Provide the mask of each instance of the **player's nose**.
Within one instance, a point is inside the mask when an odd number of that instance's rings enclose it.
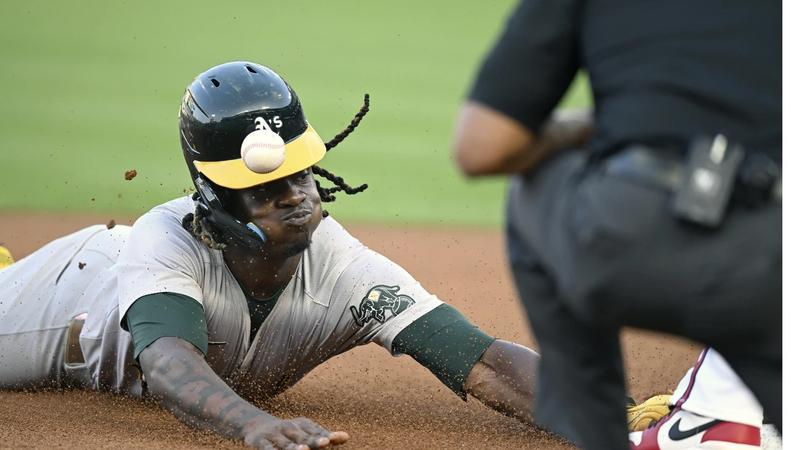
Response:
[[[278,199],[278,206],[283,208],[288,207],[295,207],[306,201],[307,195],[301,188],[301,187],[293,183],[287,183],[286,187],[282,191]]]

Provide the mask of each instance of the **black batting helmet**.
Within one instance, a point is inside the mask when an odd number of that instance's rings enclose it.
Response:
[[[179,119],[180,138],[184,156],[198,193],[199,213],[209,222],[222,241],[227,242],[235,241],[250,247],[258,246],[266,240],[266,235],[255,224],[233,216],[229,203],[231,189],[244,189],[279,179],[308,168],[320,161],[327,151],[324,142],[307,122],[297,95],[281,77],[269,68],[250,62],[228,62],[214,67],[198,75],[187,88],[181,104]]]
[[[288,84],[272,70],[259,64],[238,61],[218,65],[198,75],[187,88],[180,110],[180,136],[183,153],[194,180],[201,174],[216,186],[231,189],[243,189],[278,179],[305,169],[319,162],[327,152],[324,142],[306,120],[298,97]]]

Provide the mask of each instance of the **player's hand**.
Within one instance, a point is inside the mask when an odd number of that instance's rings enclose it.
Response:
[[[334,432],[329,431],[313,421],[304,417],[288,420],[273,418],[255,423],[246,427],[243,431],[244,442],[249,446],[263,450],[271,450],[275,449],[286,450],[307,450],[324,448],[345,443],[349,439],[349,435],[345,432],[340,431]]]

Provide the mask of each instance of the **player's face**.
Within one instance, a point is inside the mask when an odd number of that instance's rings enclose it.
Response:
[[[311,242],[311,236],[319,224],[321,217],[320,197],[310,168],[280,179],[238,192],[243,215],[258,226],[268,237],[264,248],[271,253],[288,257],[304,251]]]

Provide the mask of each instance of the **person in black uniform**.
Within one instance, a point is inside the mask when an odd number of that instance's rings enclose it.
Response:
[[[781,427],[781,220],[780,183],[781,151],[781,3],[776,1],[716,0],[703,1],[521,0],[480,69],[456,125],[454,152],[457,164],[467,176],[512,174],[507,201],[507,247],[514,278],[542,353],[535,412],[539,423],[588,448],[627,448],[624,377],[618,335],[623,325],[677,334],[705,343],[720,353],[757,397],[768,417]],[[579,70],[588,72],[596,105],[590,121],[551,115]]]

